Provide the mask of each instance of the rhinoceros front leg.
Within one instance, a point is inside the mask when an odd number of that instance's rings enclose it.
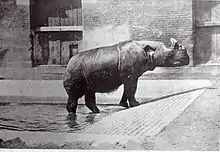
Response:
[[[85,95],[85,103],[88,108],[94,113],[99,113],[100,112],[97,106],[96,105],[96,100],[95,93],[89,90],[86,90]]]
[[[126,96],[129,102],[130,107],[134,107],[139,105],[139,101],[138,103],[135,98],[135,94],[137,89],[137,86],[138,78],[136,78],[128,77],[129,78],[125,78],[123,81],[124,86],[124,90],[125,94],[124,99]],[[123,100],[123,97],[122,98]]]
[[[127,97],[125,91],[124,91],[120,102],[119,105],[123,107],[129,108],[129,106],[127,102]]]

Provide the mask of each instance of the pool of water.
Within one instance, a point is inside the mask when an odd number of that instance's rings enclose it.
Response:
[[[94,114],[89,111],[87,107],[83,105],[79,105],[76,114],[68,114],[66,110],[65,105],[5,105],[0,107],[0,130],[5,129],[9,130],[24,131],[36,131],[59,132],[75,132],[81,130],[90,125],[98,121],[112,113],[119,111],[125,109],[118,106],[98,106],[101,112],[98,114]]]

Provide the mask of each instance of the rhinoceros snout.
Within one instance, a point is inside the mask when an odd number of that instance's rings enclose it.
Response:
[[[177,61],[176,63],[173,64],[177,66],[179,65],[180,66],[184,66],[189,65],[190,59],[188,54],[186,53],[187,54],[183,55],[182,59],[179,60],[181,61]]]
[[[189,58],[188,52],[185,48],[184,50],[185,50],[183,54],[183,60],[186,62],[184,63],[188,65],[190,61],[190,56]]]
[[[185,65],[188,65],[190,63],[190,59],[188,54],[187,54],[184,61],[185,61]]]
[[[178,52],[177,50],[176,55],[173,56],[173,60],[172,58],[169,59],[168,57],[168,63],[169,61],[168,65],[172,67],[173,65],[173,67],[180,66],[185,66],[189,64],[190,60],[189,56],[186,51]]]

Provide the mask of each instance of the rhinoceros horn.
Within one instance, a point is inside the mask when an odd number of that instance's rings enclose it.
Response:
[[[173,38],[170,38],[170,41],[173,47],[177,42],[177,40]]]

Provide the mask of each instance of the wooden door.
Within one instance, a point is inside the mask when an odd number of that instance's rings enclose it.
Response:
[[[196,32],[196,38],[194,54],[193,53],[194,59],[194,63],[197,64],[220,64],[220,1],[218,0],[196,0],[195,2],[194,9]]]
[[[69,47],[69,58],[70,58],[77,53],[78,53],[78,44],[71,44]]]
[[[77,53],[78,53],[78,42],[70,41],[65,41],[67,42],[62,42],[61,57],[61,64],[64,65],[68,64],[70,58]]]
[[[48,63],[49,65],[54,64],[61,64],[61,52],[60,45],[61,45],[59,40],[55,41],[49,41],[49,58]]]

